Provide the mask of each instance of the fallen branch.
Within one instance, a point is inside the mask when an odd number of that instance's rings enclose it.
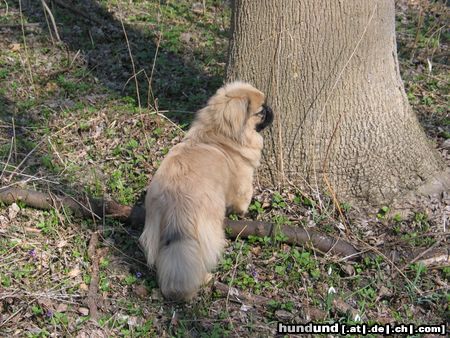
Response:
[[[142,227],[145,221],[145,209],[141,206],[125,206],[111,200],[101,200],[89,198],[85,203],[76,200],[70,197],[66,197],[56,196],[40,192],[11,187],[6,189],[0,189],[0,202],[11,204],[18,201],[35,208],[47,210],[60,207],[70,208],[76,215],[84,217],[94,217],[101,219],[103,216],[117,219],[133,227]],[[277,226],[271,223],[258,221],[234,221],[226,219],[225,222],[228,237],[235,238],[239,235],[242,238],[247,238],[251,235],[272,237],[276,232],[283,233],[286,237],[285,243],[296,245],[306,244],[323,253],[329,253],[342,256],[350,260],[355,260],[361,253],[349,243],[341,239],[336,239],[327,235],[295,226],[285,225]]]
[[[0,189],[0,202],[7,204],[11,204],[20,201],[31,207],[38,209],[47,210],[55,208],[59,209],[63,207],[71,209],[77,216],[84,217],[94,217],[100,219],[104,216],[116,219],[126,223],[134,227],[138,227],[144,225],[145,215],[145,209],[139,206],[133,207],[122,205],[112,200],[102,200],[89,198],[88,201],[78,200],[68,196],[58,196],[31,190],[22,189],[20,188],[11,187],[4,189]]]
[[[322,253],[329,253],[343,256],[349,259],[354,259],[359,255],[359,251],[354,248],[351,244],[341,239],[336,239],[327,235],[322,234],[312,230],[306,230],[296,226],[284,225],[278,226],[269,222],[255,221],[248,221],[244,220],[238,221],[226,220],[226,225],[231,231],[230,237],[235,238],[239,233],[241,238],[248,238],[249,235],[254,235],[262,237],[266,236],[271,237],[277,232],[284,234],[285,238],[284,242],[291,245],[310,244],[312,248],[318,250]]]

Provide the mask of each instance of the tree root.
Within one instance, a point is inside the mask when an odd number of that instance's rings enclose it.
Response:
[[[83,217],[95,217],[100,219],[103,217],[111,217],[121,221],[133,227],[141,228],[145,221],[145,209],[141,206],[136,205],[132,207],[123,205],[111,200],[101,200],[88,198],[84,201],[78,201],[71,197],[62,197],[51,194],[11,187],[4,189],[0,189],[0,202],[10,204],[19,201],[34,208],[48,210],[54,208],[59,208],[63,207],[71,209],[77,215]],[[264,236],[273,237],[277,232],[285,235],[284,242],[293,245],[309,245],[314,249],[322,253],[328,253],[341,256],[349,260],[354,260],[360,257],[360,252],[349,243],[341,239],[336,239],[327,235],[311,230],[306,230],[297,226],[283,225],[278,226],[271,223],[259,221],[249,221],[245,220],[235,221],[225,219],[226,232],[229,238],[246,238],[251,235]]]

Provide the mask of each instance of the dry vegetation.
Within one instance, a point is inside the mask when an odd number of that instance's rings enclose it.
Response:
[[[156,284],[155,274],[146,267],[137,243],[140,229],[133,229],[111,219],[80,220],[66,210],[38,211],[19,203],[0,207],[0,336],[46,337],[51,336],[101,337],[105,336],[268,336],[275,332],[277,322],[339,321],[343,322],[439,324],[448,323],[450,268],[448,264],[448,247],[450,203],[448,194],[411,199],[408,204],[389,205],[367,215],[342,200],[343,218],[338,214],[327,196],[313,196],[292,188],[279,192],[258,187],[248,215],[253,219],[303,226],[345,239],[367,253],[359,262],[347,262],[329,255],[320,255],[309,247],[283,245],[283,234],[231,241],[212,283],[191,304],[179,305],[163,301]],[[188,1],[136,1],[114,0],[48,1],[50,11],[45,12],[39,2],[5,0],[0,3],[0,177],[2,187],[16,186],[74,196],[109,196],[125,204],[139,202],[147,182],[170,147],[179,141],[194,112],[221,83],[226,55],[227,34],[230,12],[226,1],[208,0],[206,6]],[[450,165],[450,119],[448,112],[449,69],[448,64],[448,7],[441,1],[402,1],[397,1],[399,57],[408,97],[430,139]],[[60,43],[51,22],[50,13],[55,17]],[[413,211],[407,215],[397,211],[407,207]]]

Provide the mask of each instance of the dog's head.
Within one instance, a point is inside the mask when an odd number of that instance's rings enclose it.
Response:
[[[237,141],[242,141],[243,135],[251,131],[255,131],[259,132],[271,124],[273,120],[273,113],[270,107],[265,104],[265,95],[248,83],[237,81],[225,85],[218,90],[215,95],[210,98],[206,107],[198,112],[197,118],[203,125]]]

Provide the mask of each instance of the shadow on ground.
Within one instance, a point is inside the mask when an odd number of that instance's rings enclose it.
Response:
[[[2,121],[1,136],[5,142],[1,146],[4,161],[9,163],[8,171],[18,171],[14,179],[21,178],[20,173],[51,177],[61,182],[58,190],[75,194],[83,193],[69,181],[61,181],[58,175],[59,169],[37,149],[48,147],[44,130],[54,128],[49,121],[64,121],[64,114],[76,114],[80,102],[88,101],[94,105],[106,96],[129,102],[131,111],[140,105],[148,111],[158,109],[176,123],[185,126],[189,124],[195,111],[201,107],[209,96],[221,85],[222,79],[218,76],[205,73],[195,60],[157,46],[159,37],[157,24],[153,23],[137,28],[118,21],[119,13],[109,12],[100,2],[85,0],[80,1],[52,1],[51,11],[56,20],[61,42],[57,43],[55,33],[48,25],[45,13],[39,1],[22,1],[22,12],[25,19],[25,36],[29,49],[44,48],[43,55],[49,56],[41,60],[33,60],[33,64],[40,64],[38,72],[34,73],[29,84],[25,78],[28,73],[26,60],[17,61],[19,83],[26,84],[18,90],[30,89],[31,95],[8,96],[4,91],[0,93],[0,117]],[[121,226],[112,221],[107,221],[104,237],[112,241],[135,272],[143,271],[146,267],[135,261],[145,261],[142,254],[130,236],[138,237],[140,229],[129,229],[125,232],[116,230]],[[10,52],[23,43],[22,27],[16,22],[4,30],[0,29],[0,36],[4,36],[3,49]],[[9,13],[20,13],[19,2],[7,0]],[[86,131],[82,125],[78,129],[79,139],[72,142],[80,142]],[[80,116],[71,118],[81,121],[84,117],[80,111]],[[141,127],[150,132],[157,127]],[[65,125],[61,125],[56,130],[64,132]],[[134,72],[139,88],[137,95]],[[148,277],[154,280],[154,275],[149,273]],[[127,43],[133,56],[132,61]],[[60,89],[54,90],[55,83]],[[51,48],[51,39],[55,44]],[[8,142],[14,138],[15,142]]]

